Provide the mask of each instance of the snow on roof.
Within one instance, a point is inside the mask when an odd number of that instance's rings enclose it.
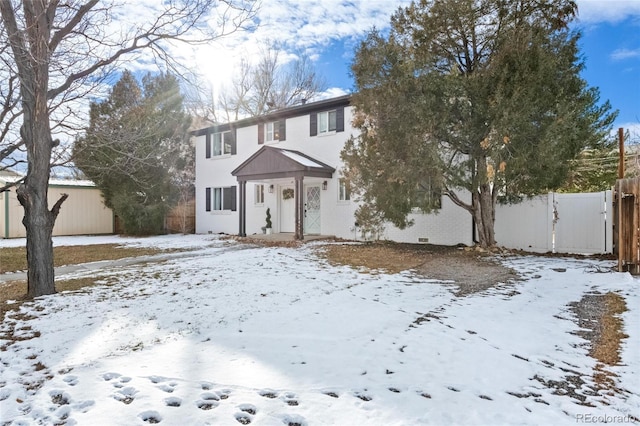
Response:
[[[288,157],[302,165],[309,167],[314,167],[323,168],[323,165],[312,160],[308,158],[294,152],[285,150],[281,150],[282,154]]]
[[[60,179],[49,179],[49,185],[54,186],[66,186],[89,187],[96,187],[95,183],[89,180]],[[13,183],[18,181],[25,176],[16,174],[8,176],[0,175],[0,180],[9,183]]]

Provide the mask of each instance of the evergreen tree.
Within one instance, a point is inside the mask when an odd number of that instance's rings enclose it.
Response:
[[[95,182],[102,191],[107,206],[123,219],[126,232],[132,234],[155,234],[163,231],[165,215],[178,197],[180,178],[192,166],[192,156],[187,155],[191,149],[187,132],[191,120],[183,111],[182,98],[176,78],[168,74],[146,75],[139,84],[131,72],[125,71],[105,101],[91,104],[89,126],[84,137],[77,139],[74,148],[74,161],[84,174]]]
[[[383,218],[402,228],[411,224],[406,215],[417,207],[426,212],[439,208],[439,191],[473,215],[480,245],[487,247],[494,244],[495,205],[499,197],[511,200],[556,188],[566,180],[569,160],[574,158],[586,147],[600,143],[615,117],[607,102],[599,106],[598,89],[589,88],[579,74],[582,68],[577,45],[580,34],[567,29],[578,7],[571,0],[421,0],[397,11],[391,20],[392,28],[388,37],[373,29],[357,50],[352,66],[357,92],[354,96],[355,115],[354,124],[361,133],[348,142],[342,154],[346,165],[345,172],[369,209],[380,212]],[[458,196],[460,187],[472,193],[470,201]]]

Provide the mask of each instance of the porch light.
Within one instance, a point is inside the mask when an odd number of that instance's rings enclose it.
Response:
[[[327,190],[328,184],[328,182],[327,181],[323,181],[322,185],[322,189],[325,190]]]
[[[274,185],[272,184],[270,185],[269,186],[268,191],[269,193],[273,193],[274,191]]]

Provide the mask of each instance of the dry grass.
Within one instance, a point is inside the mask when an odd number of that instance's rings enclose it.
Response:
[[[167,252],[167,250],[163,250],[147,248],[128,248],[119,246],[116,244],[97,244],[99,245],[71,246],[54,247],[54,266],[58,266],[78,264],[103,260],[114,260],[123,258],[150,255]],[[22,271],[27,269],[26,252],[26,247],[15,247],[0,249],[0,273]]]
[[[331,264],[348,265],[358,269],[363,268],[370,270],[382,270],[389,273],[396,273],[409,269],[414,269],[425,263],[426,258],[438,252],[449,251],[454,251],[456,248],[447,248],[425,245],[414,245],[379,242],[359,245],[346,244],[342,245],[325,245],[319,251],[319,255],[326,258]]]
[[[591,355],[599,361],[608,365],[617,365],[620,361],[620,352],[621,341],[629,336],[622,332],[623,322],[619,315],[627,311],[626,303],[622,297],[615,293],[610,292],[604,295],[605,303],[605,312],[600,320],[601,332],[599,337],[592,347]]]

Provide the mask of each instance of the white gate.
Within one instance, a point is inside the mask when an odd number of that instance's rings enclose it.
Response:
[[[547,195],[525,200],[521,203],[510,205],[497,205],[495,227],[497,244],[509,248],[537,252],[557,252],[582,254],[611,253],[613,244],[612,209],[612,191],[605,192],[568,194],[551,193]]]
[[[554,217],[555,244],[554,251],[564,253],[606,253],[606,225],[607,221],[606,198],[606,192],[588,193],[563,194],[553,193],[553,203],[556,213]]]

